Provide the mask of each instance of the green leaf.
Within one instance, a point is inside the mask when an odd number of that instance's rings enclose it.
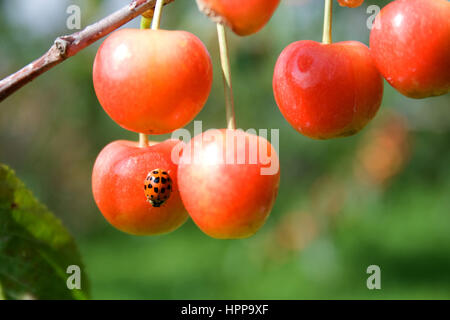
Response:
[[[89,286],[80,255],[74,240],[62,223],[45,206],[41,204],[7,166],[0,164],[0,298],[13,299],[87,299],[89,295]],[[65,273],[69,265],[76,265],[80,267],[81,273],[81,288],[70,290],[67,285],[67,280],[72,274]]]

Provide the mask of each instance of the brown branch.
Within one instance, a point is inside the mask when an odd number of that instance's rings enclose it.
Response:
[[[44,55],[13,74],[0,81],[0,103],[13,93],[37,77],[70,57],[74,56],[80,51],[143,13],[148,17],[149,15],[148,11],[152,12],[156,4],[156,0],[133,0],[129,5],[115,12],[110,15],[78,32],[68,35],[58,37],[52,46]],[[165,0],[163,4],[167,4],[175,0]]]

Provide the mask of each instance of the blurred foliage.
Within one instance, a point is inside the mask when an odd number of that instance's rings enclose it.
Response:
[[[79,253],[74,241],[68,232],[46,207],[39,203],[25,187],[21,181],[17,179],[13,171],[4,165],[0,165],[0,275],[1,297],[19,299],[87,299],[89,290],[86,276],[82,277],[81,289],[68,290],[66,282],[68,277],[66,270],[68,266],[73,265],[83,267]]]
[[[91,79],[92,65],[98,42],[31,83],[0,104],[0,160],[15,169],[22,180],[68,227],[77,239],[92,282],[92,297],[97,298],[212,298],[271,298],[275,299],[330,298],[450,298],[450,116],[450,95],[421,100],[406,99],[386,84],[383,105],[378,115],[365,130],[353,137],[324,141],[315,141],[298,134],[283,118],[274,101],[272,90],[273,67],[280,52],[291,42],[304,39],[320,40],[322,32],[323,2],[316,0],[282,0],[280,7],[266,28],[254,36],[242,38],[229,34],[229,40],[238,127],[280,130],[281,183],[278,198],[270,218],[260,232],[250,239],[235,241],[221,241],[207,238],[191,221],[172,234],[158,237],[136,237],[123,234],[109,226],[95,206],[90,189],[90,176],[95,157],[105,145],[116,139],[137,139],[136,135],[120,128],[104,113],[95,96]],[[83,26],[127,4],[127,0],[102,1],[78,0],[1,0],[0,5],[0,75],[4,77],[43,53],[57,35],[71,33],[65,26],[66,7],[73,3],[81,6]],[[177,0],[163,10],[162,28],[184,29],[197,35],[209,49],[214,65],[214,83],[209,101],[198,117],[204,129],[225,127],[225,114],[215,25],[198,11],[194,1]],[[368,44],[370,30],[366,27],[367,7],[374,4],[382,6],[390,1],[366,0],[364,5],[356,9],[334,7],[334,41],[357,40]],[[372,264],[380,265],[382,275],[382,290],[372,292],[366,288],[366,268]],[[55,19],[39,14],[51,8]],[[126,27],[138,27],[138,20],[132,22]],[[20,11],[23,6],[33,9]],[[167,139],[168,135],[155,138]]]

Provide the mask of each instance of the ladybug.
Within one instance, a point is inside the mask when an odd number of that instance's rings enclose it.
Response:
[[[154,207],[160,207],[170,196],[172,189],[172,180],[167,172],[161,169],[155,169],[150,171],[144,181],[144,191],[148,202]]]

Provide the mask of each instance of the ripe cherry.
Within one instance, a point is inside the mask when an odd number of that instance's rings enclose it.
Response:
[[[203,232],[212,237],[222,239],[232,239],[249,237],[255,233],[264,223],[269,215],[277,195],[280,175],[278,157],[275,150],[266,139],[238,130],[221,129],[223,130],[210,130],[193,138],[183,150],[179,165],[178,176],[179,189],[184,204],[191,217]]]
[[[289,123],[299,132],[309,137],[317,139],[326,139],[353,135],[362,129],[375,115],[381,104],[383,92],[383,81],[373,62],[368,48],[362,43],[351,41],[328,44],[323,44],[313,41],[298,41],[285,48],[278,59],[275,69],[273,83],[275,98],[280,110]]]
[[[199,8],[206,14],[215,20],[229,26],[235,33],[241,36],[244,36],[256,33],[266,25],[272,16],[279,4],[280,0],[208,0],[197,0]]]
[[[98,51],[94,62],[93,73],[94,88],[100,103],[113,120],[126,129],[140,133],[165,134],[184,126],[192,120],[203,107],[209,95],[212,83],[212,64],[208,51],[200,40],[193,34],[183,31],[123,29],[112,33],[103,43]]]
[[[338,0],[338,1],[341,6],[353,8],[358,7],[365,1],[363,0]]]
[[[172,160],[172,151],[181,150],[180,140],[167,140],[157,144],[142,148],[136,142],[128,141],[115,141],[105,147],[98,156],[93,169],[92,180],[92,188],[95,201],[98,207],[106,219],[115,227],[124,232],[136,235],[153,235],[171,232],[181,226],[187,220],[188,215],[179,195],[177,180],[177,166]],[[171,195],[157,208],[147,201],[143,183],[149,172],[153,172],[155,168],[163,168],[171,178]]]
[[[450,3],[446,0],[396,0],[384,7],[376,18],[370,37],[370,48],[376,64],[381,73],[392,86],[404,95],[413,98],[423,98],[445,94],[450,91]]]

